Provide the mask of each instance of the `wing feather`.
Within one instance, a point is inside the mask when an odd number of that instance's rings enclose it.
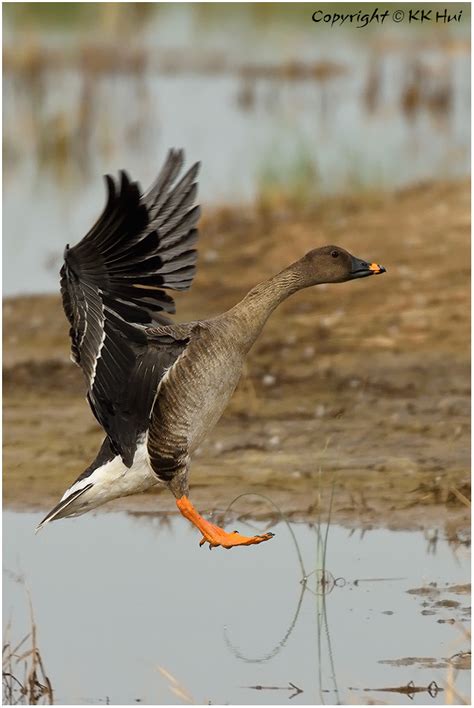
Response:
[[[155,218],[157,212],[162,204],[168,198],[168,190],[173,181],[178,174],[184,162],[184,151],[171,149],[168,153],[166,160],[156,180],[144,197],[144,201],[150,213],[151,219]]]
[[[164,313],[175,313],[174,299],[164,290],[187,290],[195,274],[197,254],[194,248],[198,234],[196,226],[201,212],[194,204],[197,192],[196,180],[199,168],[198,162],[176,183],[177,178],[184,162],[183,150],[170,150],[158,177],[146,193],[141,195],[138,184],[130,179],[125,171],[120,172],[118,182],[108,174],[105,178],[106,203],[102,213],[92,228],[75,247],[66,247],[60,282],[64,310],[70,325],[71,357],[82,369],[88,385],[88,399],[95,416],[106,432],[111,445],[129,467],[132,463],[138,436],[146,430],[154,397],[163,373],[187,343],[170,335],[170,341],[154,337],[152,346],[145,327],[159,323],[169,323]]]

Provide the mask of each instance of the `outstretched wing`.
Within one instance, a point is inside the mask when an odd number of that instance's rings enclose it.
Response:
[[[171,322],[165,315],[175,311],[174,300],[164,289],[185,290],[189,288],[195,273],[197,228],[200,207],[194,205],[197,188],[195,180],[199,167],[198,162],[176,183],[184,159],[182,151],[171,150],[156,181],[145,195],[141,195],[138,184],[130,181],[125,172],[121,172],[118,183],[106,175],[107,201],[103,213],[88,234],[73,248],[66,247],[61,275],[61,289],[64,310],[69,321],[73,360],[82,368],[88,385],[88,400],[97,419],[107,433],[114,448],[128,466],[132,464],[137,436],[146,426],[157,385],[174,354],[174,349],[181,350],[185,342],[163,347],[163,357],[154,345],[154,359],[150,357],[146,326]],[[151,394],[144,397],[130,396],[130,386],[138,386],[150,386]]]

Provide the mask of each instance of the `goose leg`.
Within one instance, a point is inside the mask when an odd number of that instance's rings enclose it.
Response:
[[[274,534],[270,532],[264,534],[249,537],[241,535],[236,531],[230,533],[204,519],[197,511],[187,496],[184,495],[176,500],[177,506],[182,515],[200,530],[203,535],[199,545],[201,546],[208,541],[210,548],[220,546],[229,549],[235,546],[247,546],[261,543],[272,538]]]

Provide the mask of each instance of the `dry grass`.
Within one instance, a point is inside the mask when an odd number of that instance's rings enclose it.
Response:
[[[451,487],[449,491],[463,504],[467,507],[471,509],[471,500],[459,490],[455,487]]]
[[[459,693],[455,686],[458,673],[460,667],[457,663],[455,659],[459,657],[468,658],[469,664],[461,667],[470,669],[470,663],[471,659],[470,652],[459,652],[452,656],[448,662],[448,666],[446,678],[444,682],[445,692],[445,703],[448,705],[458,704],[467,705],[471,703],[469,697]],[[471,642],[471,632],[458,622],[454,625],[459,631],[459,637],[455,641],[452,646],[458,648],[460,644],[467,642],[470,648]]]
[[[17,643],[12,642],[10,637],[11,625],[7,625],[6,632],[3,644],[2,657],[3,703],[9,705],[20,705],[53,704],[53,690],[51,682],[46,673],[37,641],[37,629],[30,595],[27,591],[30,614],[30,632]]]
[[[187,689],[167,670],[163,666],[158,666],[157,669],[161,674],[167,681],[169,686],[170,691],[182,701],[189,704],[195,704],[196,702],[191,695]]]

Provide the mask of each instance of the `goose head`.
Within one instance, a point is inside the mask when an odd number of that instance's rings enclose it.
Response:
[[[376,263],[363,260],[354,256],[344,249],[338,246],[329,245],[309,251],[302,260],[305,280],[311,285],[342,282],[387,272],[384,267]]]

